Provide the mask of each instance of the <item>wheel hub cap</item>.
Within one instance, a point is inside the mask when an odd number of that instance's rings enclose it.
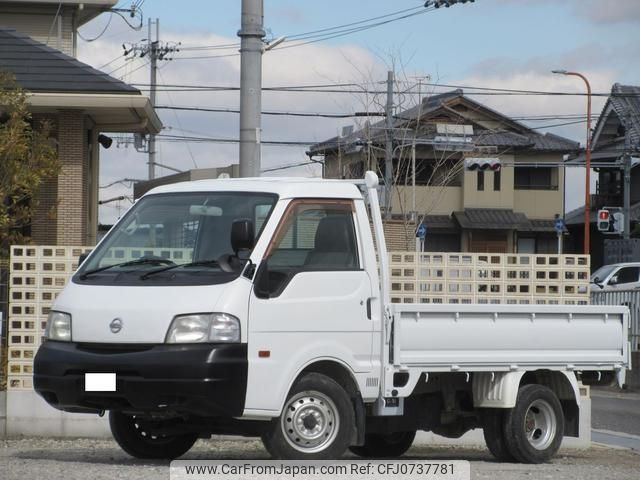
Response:
[[[531,403],[525,415],[524,424],[525,434],[531,446],[538,450],[544,450],[552,444],[556,436],[557,423],[557,419],[554,411],[550,404],[544,400],[538,399]]]
[[[339,417],[334,403],[326,396],[318,392],[300,392],[289,399],[281,417],[281,427],[287,442],[296,450],[306,453],[313,453],[321,451],[329,447],[337,435],[339,428]]]

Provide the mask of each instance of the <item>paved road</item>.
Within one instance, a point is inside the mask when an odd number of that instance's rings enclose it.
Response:
[[[592,441],[629,448],[640,451],[640,393],[606,389],[591,389],[592,409]]]
[[[35,438],[0,441],[0,479],[5,480],[52,479],[77,480],[128,479],[137,480],[168,479],[168,462],[135,460],[123,453],[112,440],[100,440],[90,439],[68,440]],[[408,460],[467,460],[471,462],[471,479],[476,480],[529,480],[546,479],[569,480],[637,480],[640,455],[630,450],[598,447],[580,451],[564,450],[550,463],[541,465],[527,465],[495,462],[485,448],[463,448],[430,446],[412,448],[403,459]],[[228,441],[201,440],[182,458],[195,460],[216,459],[267,459],[267,454],[260,442],[252,440]],[[326,480],[339,480],[329,476]]]

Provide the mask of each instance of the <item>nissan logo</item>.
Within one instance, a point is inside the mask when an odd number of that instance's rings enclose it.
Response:
[[[114,318],[109,325],[109,327],[112,333],[116,334],[120,332],[123,327],[123,322],[121,318]]]

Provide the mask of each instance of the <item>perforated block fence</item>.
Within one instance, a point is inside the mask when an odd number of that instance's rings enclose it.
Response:
[[[396,303],[455,304],[589,304],[589,257],[580,255],[538,255],[390,252],[391,286],[392,301]],[[93,247],[13,246],[9,266],[9,293],[7,354],[8,358],[7,389],[27,390],[32,388],[32,371],[33,359],[45,331],[47,316],[54,301],[77,267],[79,255]],[[191,260],[191,249],[136,248],[113,252],[112,258],[106,259],[107,263],[131,260],[144,255],[157,255],[182,263]]]

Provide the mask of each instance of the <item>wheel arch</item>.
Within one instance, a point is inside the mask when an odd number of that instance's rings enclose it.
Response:
[[[519,388],[524,385],[531,384],[539,384],[545,386],[554,392],[560,401],[565,419],[565,436],[579,436],[580,393],[575,373],[566,371],[536,370],[535,371],[494,373],[475,373],[473,379],[473,385],[474,407],[479,408],[502,408],[506,409],[515,407]]]
[[[537,384],[545,386],[554,392],[561,404],[564,416],[564,436],[579,437],[580,401],[580,391],[575,374],[572,372],[544,370],[538,370],[525,373],[521,380],[520,385]]]
[[[290,384],[286,395],[296,383],[305,375],[311,373],[316,373],[324,375],[333,380],[344,388],[351,400],[354,409],[355,421],[354,429],[352,435],[352,445],[360,445],[364,444],[365,427],[365,420],[366,416],[363,399],[357,382],[353,373],[347,366],[338,361],[330,359],[317,359],[304,366],[302,370],[298,373]]]

